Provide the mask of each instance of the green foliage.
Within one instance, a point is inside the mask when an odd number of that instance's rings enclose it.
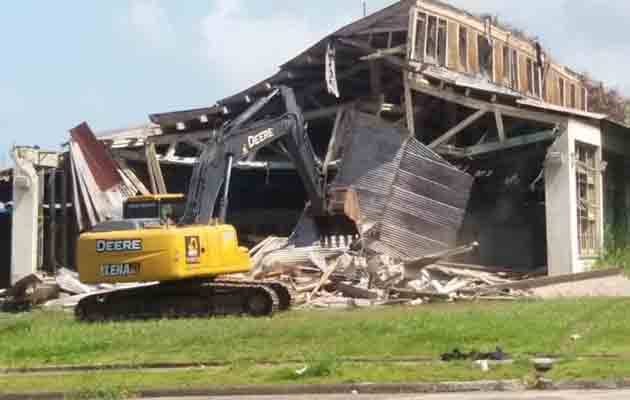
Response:
[[[604,248],[596,264],[597,267],[604,268],[612,267],[623,268],[630,274],[630,226],[627,224],[618,224],[610,227],[610,225],[605,228],[604,243]]]
[[[97,388],[84,389],[70,394],[63,397],[67,400],[91,400],[95,399],[100,400],[124,400],[132,397],[127,389],[117,384],[110,385],[112,386],[103,385]]]

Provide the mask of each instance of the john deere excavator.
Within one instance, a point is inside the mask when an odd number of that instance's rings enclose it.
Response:
[[[125,206],[125,219],[103,223],[80,235],[77,247],[77,261],[80,280],[88,284],[141,282],[147,285],[120,289],[84,297],[76,307],[77,319],[91,321],[100,320],[249,314],[253,316],[267,316],[291,306],[290,292],[282,283],[274,282],[220,280],[216,277],[251,271],[251,263],[247,249],[239,246],[235,227],[224,223],[227,213],[232,165],[267,146],[276,145],[290,156],[304,184],[310,203],[309,212],[315,218],[346,218],[342,216],[334,217],[328,209],[326,191],[320,164],[314,153],[307,135],[303,118],[291,88],[278,87],[256,102],[243,113],[220,129],[208,143],[193,171],[183,213],[179,219],[176,214],[155,213],[156,205],[174,205],[185,200],[178,196],[160,198],[130,199]],[[218,218],[214,218],[215,205],[223,186]]]

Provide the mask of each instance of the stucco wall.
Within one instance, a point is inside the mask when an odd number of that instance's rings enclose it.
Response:
[[[597,147],[597,159],[601,161],[601,130],[598,126],[587,124],[577,120],[569,120],[566,132],[550,147],[549,151],[560,155],[557,162],[547,160],[545,168],[546,212],[547,224],[548,266],[550,275],[557,275],[583,272],[589,269],[593,260],[580,257],[578,247],[577,195],[575,157],[576,141]],[[599,192],[599,239],[603,239],[603,185],[601,173],[597,176]]]

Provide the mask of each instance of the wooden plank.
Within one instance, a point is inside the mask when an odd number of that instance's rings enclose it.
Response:
[[[500,111],[495,109],[494,112],[495,120],[496,122],[499,141],[502,142],[506,140],[506,138],[504,126],[503,117]]]
[[[71,145],[68,154],[70,165],[69,166],[72,184],[72,196],[73,208],[76,220],[77,225],[79,232],[83,231],[83,219],[81,203],[79,194],[80,188],[77,174],[74,161],[74,157],[72,155],[72,149]]]
[[[487,109],[482,109],[477,111],[451,129],[441,136],[432,142],[429,146],[432,149],[434,149],[440,145],[447,142],[459,133],[481,118],[487,113]]]
[[[494,59],[494,82],[499,85],[503,86],[503,77],[505,65],[504,67],[503,62],[503,46],[500,41],[494,39],[494,49],[493,53]]]
[[[468,33],[468,62],[471,73],[475,74],[479,74],[478,46],[478,32],[469,28]]]
[[[129,180],[134,187],[143,195],[149,195],[150,191],[146,187],[144,184],[138,177],[128,164],[126,160],[119,156],[116,160],[121,167],[121,171]]]
[[[561,134],[556,130],[549,130],[533,134],[510,138],[502,142],[493,142],[469,147],[464,150],[465,157],[472,157],[494,152],[501,151],[512,148],[532,144],[540,142],[553,140]]]
[[[148,143],[146,147],[146,153],[147,165],[151,181],[152,190],[154,194],[164,194],[168,193],[166,187],[164,179],[159,162],[157,158],[156,149],[154,143]]]
[[[459,70],[458,66],[459,64],[459,33],[458,24],[452,21],[448,21],[447,42],[448,51],[447,64],[448,68],[455,70]]]
[[[406,125],[411,137],[415,137],[415,115],[413,101],[413,94],[410,87],[409,82],[408,72],[404,71],[403,73],[404,95],[405,105]]]

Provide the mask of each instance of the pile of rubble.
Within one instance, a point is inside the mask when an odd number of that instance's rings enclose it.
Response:
[[[529,292],[496,287],[542,274],[534,272],[524,273],[472,265],[446,262],[442,259],[476,249],[477,243],[439,254],[415,259],[399,259],[383,254],[364,254],[360,251],[353,251],[348,246],[326,247],[316,246],[297,248],[289,246],[286,238],[271,237],[262,242],[250,251],[254,265],[251,273],[242,279],[279,280],[287,284],[293,291],[295,306],[310,308],[340,308],[395,304],[410,304],[414,305],[438,301],[475,300],[511,300],[530,295]]]

